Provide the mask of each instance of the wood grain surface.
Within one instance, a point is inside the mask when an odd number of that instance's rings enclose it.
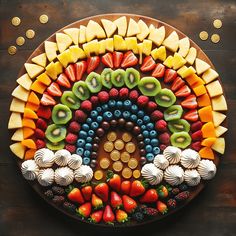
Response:
[[[157,1],[152,0],[114,1],[97,0],[85,1],[39,1],[13,1],[0,0],[0,7],[0,116],[0,215],[0,236],[17,235],[35,236],[40,235],[90,235],[101,234],[126,235],[137,232],[153,236],[158,235],[224,235],[230,236],[236,234],[236,190],[235,186],[236,176],[236,150],[235,143],[236,135],[234,121],[236,114],[236,85],[234,71],[236,60],[236,46],[235,42],[236,36],[236,4],[235,0],[227,1],[212,0],[208,1],[173,0]],[[160,223],[155,223],[142,227],[111,232],[111,229],[107,230],[82,224],[66,218],[44,202],[28,185],[21,176],[13,157],[8,148],[10,142],[7,127],[9,112],[10,95],[16,84],[17,74],[25,61],[37,46],[54,32],[66,25],[82,18],[94,15],[113,12],[119,12],[139,14],[159,19],[172,25],[182,31],[197,43],[206,53],[214,64],[222,79],[229,107],[228,118],[228,124],[229,130],[226,141],[227,141],[226,152],[221,162],[216,176],[199,196],[187,207]],[[14,43],[17,37],[24,34],[29,27],[36,31],[36,37],[32,40],[26,40],[25,45],[20,48],[15,56],[8,55],[7,48]],[[198,33],[204,29],[210,33],[218,33],[221,37],[220,43],[214,44],[209,41],[203,42],[198,37]],[[18,27],[11,26],[10,21],[13,16],[19,16],[22,20],[22,24]],[[44,13],[49,15],[49,22],[45,25],[39,24],[38,17]],[[223,20],[223,27],[219,29],[214,29],[211,22],[216,18]]]

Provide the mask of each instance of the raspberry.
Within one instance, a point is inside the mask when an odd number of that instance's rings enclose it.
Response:
[[[182,201],[183,201],[189,198],[190,193],[188,192],[190,191],[185,191],[183,192],[182,192],[175,196],[175,200],[179,202]]]
[[[99,101],[98,97],[96,96],[91,96],[90,100],[93,105],[97,105]]]
[[[201,121],[196,121],[198,122],[194,122],[191,126],[191,131],[194,132],[200,130],[201,130],[202,126],[203,125]]]
[[[37,149],[40,149],[46,147],[46,143],[42,140],[41,139],[37,139],[36,141],[36,145]]]
[[[75,120],[77,120],[79,122],[84,122],[85,121],[87,117],[86,113],[85,113],[81,110],[76,110],[75,113]]]
[[[104,91],[102,91],[98,93],[98,98],[101,103],[105,103],[108,102],[109,98],[109,96],[108,92]]]
[[[162,119],[163,119],[164,116],[162,112],[158,110],[156,110],[152,112],[151,117],[152,120],[155,121]]]
[[[72,144],[73,144],[77,141],[78,137],[78,136],[72,133],[68,133],[65,139],[67,143]]]
[[[157,109],[157,104],[155,102],[151,101],[149,101],[147,105],[147,108],[146,108],[148,112],[152,112]]]
[[[165,132],[160,135],[159,136],[159,141],[164,144],[169,144],[170,139],[170,135],[166,132]]]
[[[154,216],[158,214],[158,210],[154,208],[149,207],[148,206],[145,210],[144,214],[148,216]]]
[[[77,122],[76,121],[72,121],[69,125],[68,130],[69,132],[74,133],[78,133],[80,129],[80,124]]]
[[[175,199],[169,199],[167,202],[167,206],[172,209],[176,208],[177,203]]]
[[[160,150],[163,151],[165,150],[167,146],[165,144],[161,144],[160,146]]]
[[[92,103],[88,100],[86,100],[82,102],[80,108],[86,112],[90,112],[92,109]]]
[[[155,123],[155,127],[157,131],[163,132],[167,131],[167,122],[164,120],[159,120]]]
[[[199,130],[193,133],[192,134],[191,136],[193,141],[197,141],[202,140],[203,136],[202,138],[202,132],[203,131]]]
[[[46,130],[47,126],[47,125],[46,121],[41,118],[37,118],[39,119],[36,121],[36,127],[42,130]]]
[[[146,96],[142,95],[138,97],[137,102],[138,106],[142,107],[146,106],[149,101],[149,98]]]
[[[129,93],[129,89],[127,88],[121,88],[119,92],[119,97],[122,99],[126,99],[128,97]]]
[[[119,94],[119,92],[116,88],[112,88],[109,92],[109,96],[112,98],[117,98]]]
[[[76,146],[75,145],[67,144],[65,147],[65,149],[69,151],[71,153],[75,153],[76,149]]]
[[[196,141],[198,142],[194,142],[191,144],[191,148],[195,150],[196,151],[200,151],[200,150],[202,146],[200,141]]]
[[[43,131],[40,129],[36,128],[35,133],[35,137],[38,139],[44,139],[45,138],[45,134],[44,131]]]
[[[135,101],[138,99],[139,95],[138,91],[136,90],[132,90],[129,95],[130,100]]]
[[[45,119],[49,119],[51,116],[51,108],[49,107],[44,106],[40,106],[37,112],[38,117],[45,118]]]

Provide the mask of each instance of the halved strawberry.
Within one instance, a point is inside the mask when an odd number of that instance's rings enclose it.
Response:
[[[71,88],[71,85],[66,75],[67,74],[61,73],[63,74],[60,74],[56,82],[60,85],[67,88]]]
[[[178,97],[186,97],[190,95],[191,93],[191,89],[186,85],[184,85],[184,86],[179,89],[179,90],[175,92],[175,96]]]
[[[165,66],[162,64],[161,63],[157,63],[153,72],[152,71],[152,76],[158,78],[162,78],[164,76],[165,72]]]
[[[123,58],[123,53],[122,52],[114,51],[113,54],[113,63],[115,68],[119,68],[122,60]]]
[[[47,89],[47,92],[52,96],[59,96],[59,98],[62,94],[62,92],[58,84],[54,82],[52,83],[51,84]]]
[[[142,72],[150,71],[154,69],[156,65],[155,62],[151,56],[146,56],[148,57],[145,57],[142,65],[141,68],[140,68]]]
[[[74,65],[76,74],[76,81],[80,80],[85,72],[87,68],[87,64],[86,61],[82,61],[78,62]]]
[[[197,108],[198,104],[197,103],[196,96],[194,95],[189,95],[186,99],[181,102],[181,106],[188,109],[193,109]]]
[[[89,57],[87,60],[87,72],[88,74],[93,71],[97,68],[100,62],[100,60],[99,56],[92,56],[94,57]]]
[[[109,68],[113,68],[113,58],[111,53],[106,53],[106,54],[102,56],[102,63],[106,66],[111,67]]]
[[[174,91],[176,91],[185,85],[184,79],[183,81],[180,77],[176,77],[171,86],[171,90]]]
[[[47,106],[55,105],[56,103],[56,102],[53,98],[53,97],[46,93],[44,93],[42,97],[40,102],[41,102],[42,105]]]
[[[196,109],[192,109],[194,110],[191,110],[184,114],[184,119],[186,119],[186,120],[194,122],[198,120],[198,113]]]
[[[175,70],[171,69],[166,69],[164,76],[164,81],[165,83],[169,83],[176,79],[177,75],[177,72]]]
[[[73,82],[76,81],[75,70],[74,66],[75,65],[71,64],[68,66],[67,67],[65,70],[65,73],[70,80],[71,81]]]
[[[121,62],[121,67],[125,68],[129,67],[134,66],[138,63],[138,59],[134,54],[132,51],[129,51],[125,53],[123,57],[122,64]]]

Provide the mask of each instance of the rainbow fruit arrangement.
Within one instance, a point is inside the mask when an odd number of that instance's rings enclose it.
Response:
[[[122,16],[113,21],[104,18],[99,22],[90,20],[86,26],[81,25],[77,28],[67,28],[55,35],[55,41],[44,41],[44,52],[31,58],[31,62],[25,63],[25,73],[17,81],[18,85],[12,93],[13,98],[10,108],[11,113],[8,128],[15,131],[10,139],[15,142],[10,146],[11,151],[22,160],[21,170],[24,177],[41,185],[43,193],[50,201],[82,219],[96,223],[121,224],[132,221],[141,222],[154,216],[162,215],[184,203],[201,183],[214,177],[216,170],[216,152],[224,154],[225,140],[222,136],[227,130],[222,124],[226,117],[227,106],[221,85],[218,79],[218,74],[209,64],[198,57],[198,52],[187,37],[180,39],[176,30],[167,35],[165,26],[155,27],[152,23],[149,27],[143,20],[136,21]]]

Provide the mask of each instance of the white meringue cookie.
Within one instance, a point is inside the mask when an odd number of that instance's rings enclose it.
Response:
[[[160,183],[162,181],[163,177],[163,171],[155,166],[153,163],[149,163],[147,164],[146,164],[142,167],[141,172],[142,176],[152,185],[156,185]]]
[[[68,165],[71,169],[75,169],[74,170],[79,168],[82,164],[82,158],[81,156],[76,154],[72,154],[69,159],[68,161]]]
[[[71,158],[71,153],[67,150],[65,149],[61,149],[63,150],[58,150],[55,154],[55,160],[54,160],[57,165],[60,166],[66,166],[68,163],[70,156]]]
[[[156,155],[153,161],[154,165],[159,168],[163,170],[165,169],[169,166],[169,162],[165,157],[165,156],[161,154],[157,154],[159,155]]]
[[[36,164],[38,164],[39,167],[47,168],[52,166],[54,163],[54,155],[53,151],[50,150],[46,148],[44,148],[37,150],[35,153],[34,157]]]
[[[169,146],[164,150],[163,154],[167,160],[168,160],[170,164],[176,164],[180,161],[181,155],[181,150],[178,148],[173,146]]]
[[[73,170],[72,170],[68,167],[60,167],[55,170],[55,181],[58,185],[65,186],[66,186],[72,183],[74,179],[74,175]]]
[[[198,170],[192,169],[194,170],[185,170],[184,177],[185,182],[190,186],[195,186],[199,184],[201,180],[200,174],[196,171]]]
[[[90,181],[93,177],[93,171],[90,167],[90,166],[85,165],[81,165],[79,168],[74,171],[76,181],[80,183],[85,183]]]
[[[54,181],[54,170],[52,168],[48,168],[46,169],[42,169],[40,170],[37,178],[40,185],[45,186],[50,186]]]
[[[206,180],[210,180],[211,179],[215,176],[216,172],[216,167],[214,163],[212,162],[214,161],[206,160],[201,160],[198,167],[198,171],[200,175],[202,178],[202,179]]]
[[[186,150],[182,151],[181,158],[181,164],[186,168],[196,168],[199,164],[201,159],[199,153],[192,149],[184,149]]]
[[[21,165],[21,171],[24,178],[28,180],[35,180],[37,177],[39,172],[39,168],[35,161],[33,160],[28,160],[24,161]]]
[[[173,186],[175,186],[181,184],[184,180],[184,171],[180,166],[176,165],[171,165],[168,167],[167,168],[164,173],[164,178],[166,182]]]

